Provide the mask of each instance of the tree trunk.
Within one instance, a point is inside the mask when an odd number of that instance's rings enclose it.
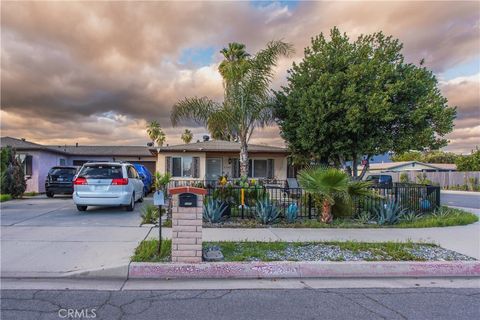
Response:
[[[366,161],[366,165],[364,166],[360,175],[358,178],[358,180],[362,180],[369,168],[369,160],[371,157],[371,155],[367,155]]]
[[[248,164],[249,166],[248,159],[248,147],[247,143],[245,139],[241,139],[240,158],[239,163],[240,161],[240,176],[243,177],[243,176],[248,177]]]
[[[333,220],[333,218],[331,212],[331,205],[329,201],[325,199],[324,201],[323,199],[322,209],[321,222],[327,223],[328,224],[332,222]]]
[[[357,157],[357,154],[353,154],[352,159],[352,166],[353,178],[356,179],[358,174],[358,169],[357,164],[358,166],[357,161],[358,161]]]

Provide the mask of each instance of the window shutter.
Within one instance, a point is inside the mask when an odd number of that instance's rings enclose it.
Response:
[[[274,159],[268,159],[267,162],[267,178],[269,179],[273,179],[274,177]]]
[[[171,173],[172,163],[172,161],[170,156],[166,157],[165,158],[165,173]]]
[[[193,157],[193,178],[199,178],[200,174],[200,158],[198,157]]]
[[[231,177],[234,178],[238,178],[240,177],[240,173],[239,160],[238,158],[233,158],[231,164],[232,164],[231,171]]]
[[[25,159],[25,175],[32,175],[32,171],[33,157],[31,155],[27,155]]]

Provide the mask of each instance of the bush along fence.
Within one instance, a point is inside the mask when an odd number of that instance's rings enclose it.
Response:
[[[215,216],[244,219],[275,219],[283,217],[288,221],[298,219],[317,219],[321,209],[321,205],[314,195],[308,194],[301,188],[288,188],[285,182],[268,183],[253,181],[241,182],[225,181],[221,184],[217,181],[185,181],[175,181],[176,185],[201,187],[207,189],[204,206],[207,216],[211,215],[211,222],[216,221]],[[390,188],[371,187],[376,197],[354,198],[350,204],[337,203],[332,209],[334,216],[354,217],[364,212],[374,212],[380,207],[386,207],[393,204],[397,207],[416,214],[430,213],[440,207],[440,186],[434,186],[415,184],[396,183]]]

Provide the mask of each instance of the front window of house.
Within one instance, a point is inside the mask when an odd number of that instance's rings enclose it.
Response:
[[[192,177],[193,169],[193,157],[172,157],[172,176],[175,177]]]
[[[250,159],[249,162],[249,172],[248,176],[254,178],[265,178],[268,176],[267,173],[267,160],[265,159]]]

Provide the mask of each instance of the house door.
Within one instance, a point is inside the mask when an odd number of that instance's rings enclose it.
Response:
[[[207,158],[206,161],[206,180],[217,180],[219,176],[223,175],[222,174],[222,159],[220,158]]]

